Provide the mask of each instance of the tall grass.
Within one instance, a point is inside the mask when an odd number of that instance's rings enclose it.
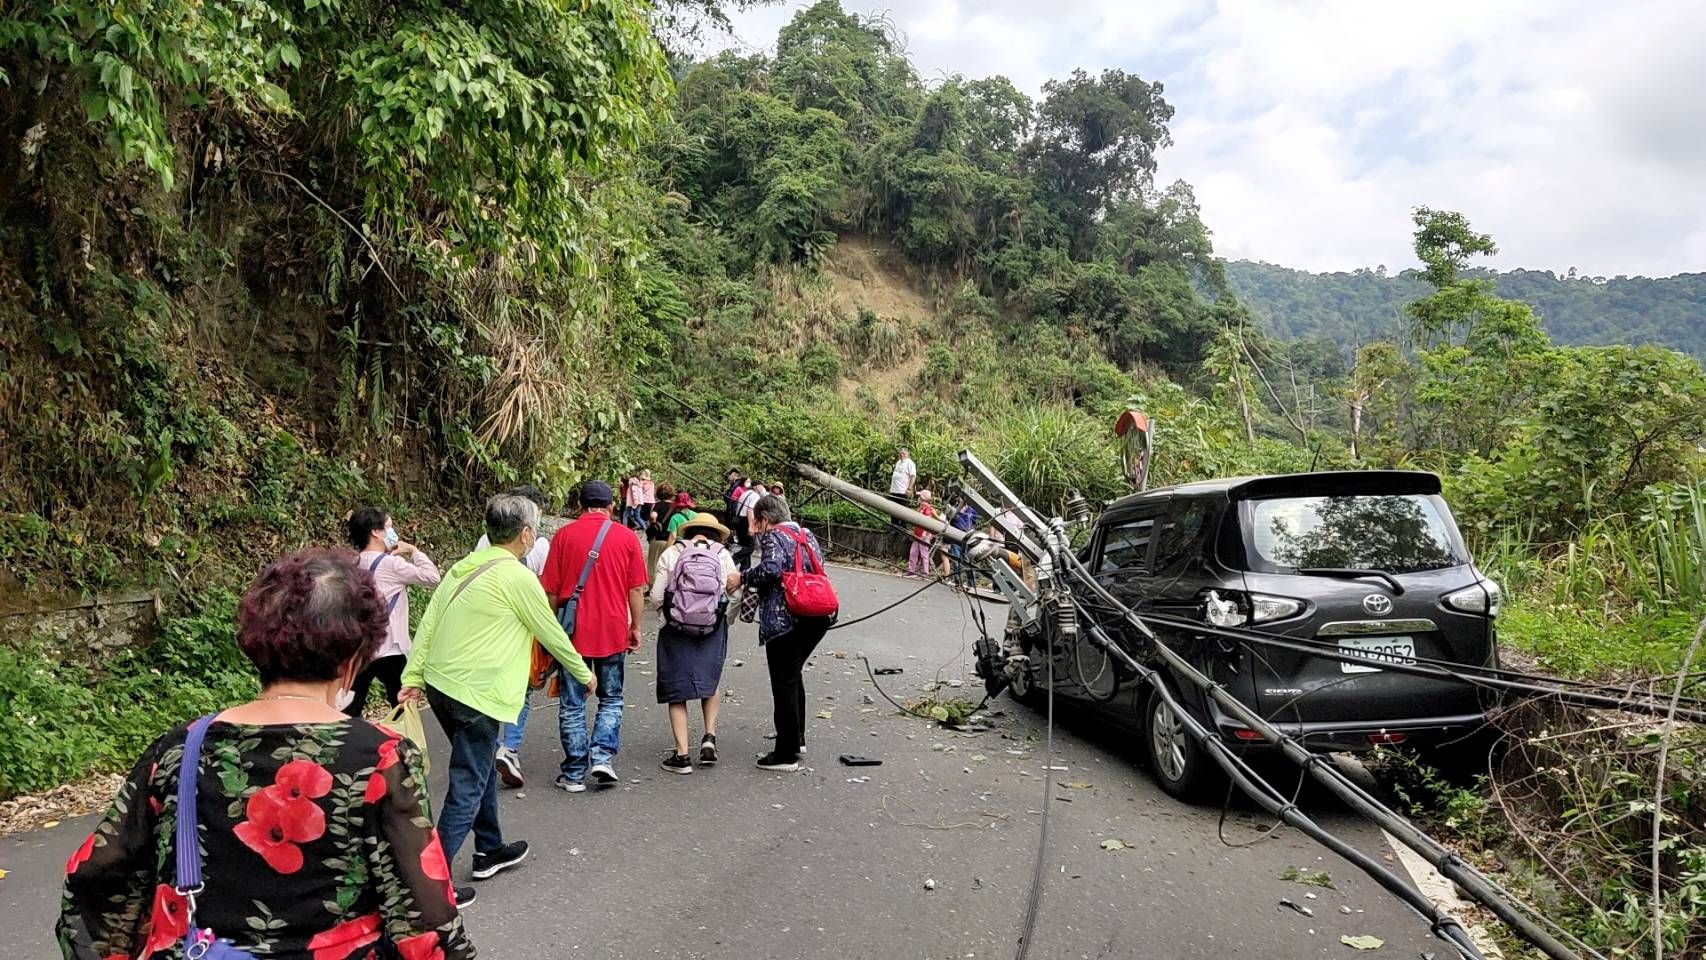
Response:
[[[1618,514],[1591,521],[1568,542],[1534,542],[1526,529],[1502,528],[1476,549],[1479,564],[1516,593],[1549,597],[1553,603],[1601,611],[1608,616],[1657,614],[1672,610],[1706,608],[1706,485],[1669,485],[1650,488],[1646,505],[1638,514]]]

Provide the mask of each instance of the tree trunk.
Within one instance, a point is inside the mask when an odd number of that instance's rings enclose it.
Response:
[[[1350,456],[1353,462],[1360,461],[1359,446],[1361,423],[1365,400],[1362,396],[1353,396],[1350,401],[1351,426],[1350,449]]]
[[[1248,401],[1248,394],[1242,372],[1242,365],[1235,362],[1233,366],[1234,381],[1238,394],[1241,412],[1248,444],[1253,446],[1255,442],[1252,417]]]

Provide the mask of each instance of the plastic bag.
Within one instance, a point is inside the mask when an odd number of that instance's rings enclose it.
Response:
[[[386,725],[398,731],[418,748],[421,758],[422,775],[430,774],[430,754],[428,748],[425,725],[422,716],[422,705],[417,701],[407,701],[398,705],[383,721]]]

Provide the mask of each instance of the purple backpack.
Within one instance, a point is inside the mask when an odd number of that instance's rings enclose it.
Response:
[[[721,617],[721,606],[724,584],[721,559],[725,546],[714,542],[703,545],[687,540],[666,584],[665,610],[669,623],[680,632],[693,636],[705,636],[714,632]]]

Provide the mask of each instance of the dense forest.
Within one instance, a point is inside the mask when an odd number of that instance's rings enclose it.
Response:
[[[21,0],[0,13],[0,125],[18,149],[0,152],[0,613],[132,587],[159,593],[166,616],[157,642],[94,659],[62,638],[13,630],[0,637],[0,713],[40,718],[0,745],[0,797],[117,764],[158,731],[159,703],[187,713],[228,701],[249,683],[231,642],[232,594],[265,555],[336,536],[337,518],[359,502],[384,502],[441,555],[473,541],[473,507],[496,489],[527,480],[562,499],[582,480],[644,467],[704,498],[730,462],[781,478],[799,460],[873,484],[907,443],[927,484],[954,482],[956,450],[973,447],[1037,506],[1124,493],[1110,424],[1133,405],[1157,418],[1156,479],[1378,466],[1437,470],[1480,564],[1508,586],[1504,642],[1567,674],[1672,670],[1706,601],[1702,276],[1605,281],[1478,269],[1495,242],[1457,212],[1415,209],[1416,272],[1319,275],[1217,259],[1188,183],[1156,184],[1156,156],[1173,142],[1167,90],[1127,68],[1073,70],[1030,95],[1002,76],[922,79],[890,25],[823,0],[794,15],[767,54],[695,56],[691,31],[714,27],[726,3],[522,0],[158,0],[139,9],[95,0]],[[1559,905],[1603,924],[1594,942],[1623,950],[1645,920],[1627,875],[1581,877],[1609,906]],[[1706,913],[1679,886],[1670,915],[1685,927]]]
[[[1706,357],[1706,273],[1691,273],[1662,278],[1582,276],[1573,269],[1563,276],[1547,271],[1517,269],[1508,271],[1470,270],[1468,276],[1492,281],[1498,295],[1525,302],[1535,309],[1546,332],[1558,343],[1576,345],[1648,343],[1675,348],[1699,358]],[[1311,273],[1277,265],[1240,260],[1225,264],[1226,282],[1236,297],[1275,335],[1286,338],[1325,338],[1349,350],[1379,339],[1401,339],[1405,329],[1404,305],[1422,295],[1427,287],[1414,270],[1389,274],[1384,266],[1351,272]]]

